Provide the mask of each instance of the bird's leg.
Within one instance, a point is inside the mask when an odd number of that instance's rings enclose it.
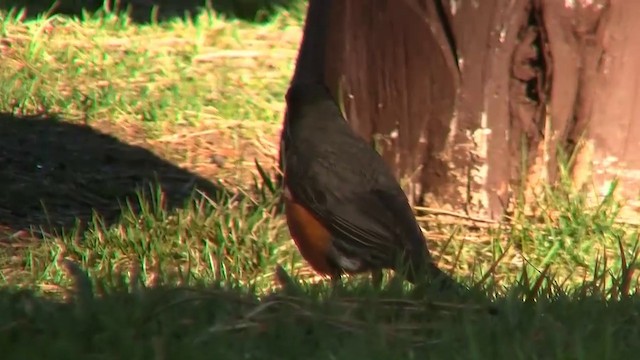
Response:
[[[276,264],[275,271],[275,279],[277,284],[281,286],[282,292],[274,291],[272,292],[265,297],[265,300],[271,299],[276,300],[281,294],[292,295],[302,295],[303,291],[299,285],[287,272],[280,264]]]
[[[333,291],[335,291],[341,284],[341,274],[339,273],[337,273],[331,276],[331,286]]]
[[[374,288],[379,290],[381,287],[383,274],[381,269],[374,269],[376,270],[371,270],[372,282],[372,284]]]

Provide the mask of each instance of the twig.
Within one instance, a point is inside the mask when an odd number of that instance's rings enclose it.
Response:
[[[195,137],[212,134],[220,131],[217,129],[208,129],[203,131],[185,133],[173,134],[165,136],[159,138],[154,142],[172,142],[182,140],[189,138]]]
[[[193,61],[198,62],[207,62],[219,59],[228,58],[254,58],[265,57],[274,58],[278,57],[283,58],[291,58],[290,54],[283,55],[278,52],[269,51],[268,53],[262,51],[240,50],[219,50],[221,51],[212,52],[198,55],[194,57]]]
[[[493,224],[499,224],[499,222],[495,220],[484,218],[474,217],[466,214],[450,211],[439,209],[431,208],[427,207],[415,206],[415,210],[423,212],[434,215],[441,215],[454,217],[473,221],[478,222]]]

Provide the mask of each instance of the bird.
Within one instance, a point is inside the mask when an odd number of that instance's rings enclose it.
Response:
[[[292,82],[285,95],[286,108],[280,146],[285,217],[290,234],[301,255],[315,272],[331,278],[334,283],[339,283],[342,276],[370,272],[374,283],[380,286],[383,269],[390,269],[401,273],[405,279],[414,284],[439,281],[442,288],[459,285],[435,264],[427,247],[425,238],[405,194],[391,170],[377,151],[349,125],[327,86],[319,81]]]

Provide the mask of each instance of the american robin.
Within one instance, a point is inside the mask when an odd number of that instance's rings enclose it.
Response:
[[[346,121],[327,87],[315,82],[293,82],[286,95],[287,108],[281,140],[281,163],[284,175],[284,203],[287,222],[290,233],[301,254],[314,270],[338,281],[343,273],[350,274],[371,272],[375,283],[380,284],[383,269],[403,270],[405,278],[414,284],[422,280],[444,280],[441,285],[456,283],[433,263],[423,235],[416,221],[406,196],[384,160],[364,139],[357,135]]]

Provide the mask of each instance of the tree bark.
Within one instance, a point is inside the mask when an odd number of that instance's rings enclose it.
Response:
[[[500,218],[508,209],[518,191],[529,191],[541,182],[557,181],[557,154],[559,150],[576,151],[576,160],[571,172],[576,186],[593,183],[605,192],[614,176],[620,177],[619,196],[635,200],[640,189],[640,152],[636,152],[640,136],[638,79],[640,68],[640,43],[633,38],[640,29],[640,2],[633,0],[486,0],[479,1],[439,0],[345,0],[333,4],[328,32],[325,82],[344,100],[348,120],[364,138],[379,141],[385,158],[401,179],[408,179],[405,189],[412,200],[447,209],[467,211],[470,215]],[[629,209],[639,210],[638,202],[628,201]]]

